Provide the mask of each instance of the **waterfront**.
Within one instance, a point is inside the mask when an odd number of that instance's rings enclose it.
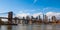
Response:
[[[18,25],[0,25],[0,30],[60,30],[60,25],[58,24],[42,24],[38,25],[34,24],[30,25],[24,24],[25,25],[20,24]]]

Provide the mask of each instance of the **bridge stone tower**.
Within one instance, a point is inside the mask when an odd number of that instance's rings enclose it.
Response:
[[[13,12],[8,12],[8,24],[12,24]]]

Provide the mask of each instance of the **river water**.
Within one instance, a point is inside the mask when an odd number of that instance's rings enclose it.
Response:
[[[24,24],[20,24],[18,25],[0,25],[0,30],[60,30],[60,25],[58,24],[42,24],[38,25],[36,24],[28,25],[26,24],[22,25]]]

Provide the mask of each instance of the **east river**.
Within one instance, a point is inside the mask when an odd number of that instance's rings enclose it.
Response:
[[[60,30],[60,25],[58,24],[39,24],[41,25],[34,24],[30,25],[24,24],[19,24],[17,25],[0,25],[0,30]]]

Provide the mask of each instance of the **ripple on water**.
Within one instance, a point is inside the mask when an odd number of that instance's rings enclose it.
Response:
[[[12,28],[12,30],[60,30],[60,25],[43,25],[45,24],[40,25],[32,24],[34,25],[29,25],[23,24],[25,25],[22,24],[20,24],[16,26],[13,25]],[[0,30],[7,30],[7,26],[6,25],[2,25],[1,27],[0,25]]]

